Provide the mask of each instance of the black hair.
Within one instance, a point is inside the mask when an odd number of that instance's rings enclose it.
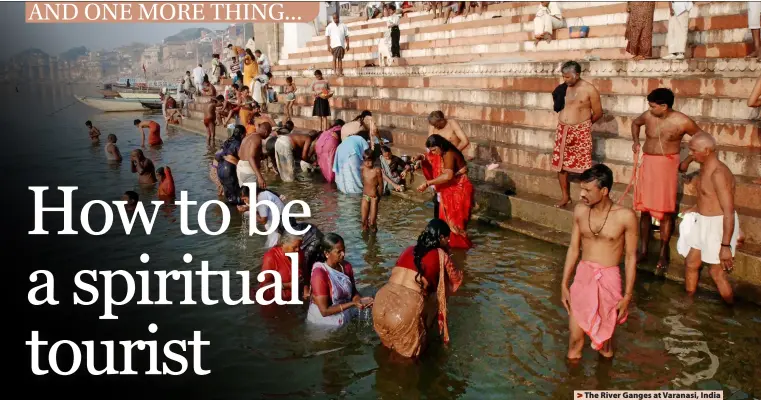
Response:
[[[363,161],[374,161],[375,159],[373,150],[368,148],[363,153]]]
[[[369,110],[365,110],[361,112],[353,121],[357,121],[369,116],[372,116],[372,112],[369,111]]]
[[[245,49],[246,54],[253,58],[254,57],[254,53],[248,48]]]
[[[580,74],[582,69],[580,64],[575,61],[566,61],[561,67],[561,73],[566,70],[571,69],[573,69],[576,74]]]
[[[593,181],[597,183],[599,189],[606,188],[610,191],[613,185],[613,173],[610,168],[603,164],[597,164],[592,167],[584,171],[580,176],[580,180],[585,183],[593,182]]]
[[[156,173],[162,177],[162,178],[165,177],[165,171],[164,167],[161,167],[156,170]]]
[[[254,51],[254,53],[258,53],[257,52],[261,54],[262,53],[261,50],[258,49]]]
[[[89,120],[85,122],[85,125],[88,126],[92,126],[92,122]]]
[[[381,147],[381,151],[384,153],[390,153],[391,151],[391,150],[388,146],[382,145]]]
[[[396,6],[393,4],[387,4],[388,8],[389,9],[395,11],[396,11]]]
[[[134,201],[136,204],[139,200],[139,195],[134,191],[126,191],[124,194],[128,197],[129,201]]]
[[[231,86],[237,90],[239,90],[239,85],[237,83],[233,83]]]
[[[265,75],[269,78],[271,79],[273,76],[271,73],[272,72],[267,72]]]
[[[675,97],[673,91],[667,88],[657,88],[648,94],[647,101],[660,105],[667,105],[669,109],[673,108]]]
[[[464,161],[464,157],[460,150],[452,143],[442,136],[437,134],[433,134],[428,137],[425,144],[426,148],[439,147],[443,153],[444,152],[453,151],[460,155]]]
[[[231,138],[235,138],[236,140],[241,141],[245,135],[246,134],[246,130],[245,126],[241,125],[235,125]]]
[[[416,244],[413,250],[414,259],[414,263],[417,269],[417,273],[415,279],[422,289],[423,285],[422,277],[424,274],[422,264],[422,259],[432,250],[441,248],[441,237],[449,237],[451,231],[447,223],[440,219],[432,219],[428,224],[424,230],[419,236]]]
[[[321,76],[323,75],[321,71],[322,70],[316,70],[314,73],[315,76],[319,75]]]
[[[227,45],[227,48],[231,48],[233,46],[231,43]]]
[[[290,131],[294,129],[295,125],[294,124],[291,120],[285,122],[284,127]]]
[[[292,83],[293,79],[291,76],[287,76],[286,78],[286,82]]]
[[[318,257],[318,261],[325,262],[327,261],[327,257],[324,254],[333,250],[337,244],[342,243],[345,245],[344,239],[340,235],[333,233],[329,233],[324,235],[321,241],[320,246],[320,251]]]
[[[244,85],[240,87],[241,92],[242,91],[245,90],[249,90],[250,88],[246,85]]]
[[[136,119],[133,121],[134,125],[137,125],[141,123],[141,120],[140,119]]]
[[[217,95],[216,100],[223,101],[225,100],[224,96],[220,94],[221,95]]]

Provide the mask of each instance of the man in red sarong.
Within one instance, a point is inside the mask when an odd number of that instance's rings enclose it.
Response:
[[[674,94],[670,89],[659,88],[652,91],[647,98],[650,108],[632,122],[633,152],[638,155],[640,151],[639,137],[641,128],[644,124],[646,137],[641,157],[641,164],[635,171],[634,209],[641,212],[640,229],[641,242],[639,247],[638,258],[639,262],[645,262],[653,217],[660,221],[660,230],[661,242],[659,260],[657,266],[660,270],[669,264],[669,242],[673,232],[674,218],[677,208],[678,171],[680,162],[679,156],[682,139],[686,135],[691,136],[702,131],[692,119],[680,112],[673,110]]]
[[[569,172],[580,173],[592,167],[592,125],[602,117],[603,113],[599,93],[593,85],[580,78],[581,66],[573,61],[569,61],[562,65],[561,71],[566,85],[566,90],[563,107],[560,111],[552,159],[552,170],[558,172],[558,179],[561,187],[562,199],[555,207],[563,207],[570,203],[570,185],[568,176]]]
[[[611,340],[617,325],[625,322],[628,317],[628,307],[632,298],[636,273],[637,219],[633,210],[616,204],[610,199],[609,194],[613,184],[613,173],[606,165],[598,164],[581,174],[581,202],[574,208],[571,242],[567,252],[561,284],[561,302],[569,314],[569,340],[568,359],[577,360],[581,358],[586,334],[590,337],[592,348],[608,359],[614,356],[614,351]],[[622,294],[622,282],[619,266],[622,255],[625,255],[625,289]],[[568,287],[575,269],[573,284]],[[582,260],[576,265],[580,255]]]

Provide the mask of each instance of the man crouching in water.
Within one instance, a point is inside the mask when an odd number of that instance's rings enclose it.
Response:
[[[636,272],[636,257],[638,228],[637,219],[633,210],[615,204],[608,196],[614,181],[612,171],[606,165],[598,164],[583,172],[581,176],[581,199],[584,204],[577,204],[574,211],[571,241],[566,258],[561,286],[561,300],[569,315],[570,340],[567,357],[572,360],[581,359],[585,333],[590,337],[594,349],[607,358],[613,357],[614,353],[611,341],[616,325],[624,323],[628,316],[628,305],[632,298]],[[621,291],[622,285],[619,267],[619,262],[625,250],[626,289],[623,297]],[[573,282],[569,290],[569,282],[579,256],[579,249],[582,254]]]

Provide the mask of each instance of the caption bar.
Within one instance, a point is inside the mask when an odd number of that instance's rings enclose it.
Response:
[[[310,22],[318,16],[320,2],[275,2],[269,3],[243,2],[44,2],[25,2],[25,19],[27,23],[97,23],[142,22],[146,23],[159,22],[282,22]]]
[[[717,390],[654,390],[636,391],[614,390],[606,391],[574,391],[574,399],[723,399],[723,391]]]

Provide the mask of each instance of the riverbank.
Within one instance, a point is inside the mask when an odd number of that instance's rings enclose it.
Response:
[[[570,239],[570,227],[567,223],[572,213],[571,209],[559,209],[539,198],[525,195],[506,195],[502,189],[490,184],[474,180],[476,203],[472,215],[472,220],[493,225],[558,245],[568,246]],[[731,275],[737,297],[761,305],[761,252],[751,246],[737,250],[735,261],[735,268]],[[676,252],[678,230],[671,241],[671,265],[663,275],[668,280],[684,283],[684,258]],[[183,120],[183,125],[173,127],[206,136],[199,111],[192,111],[190,115],[196,118]],[[421,194],[416,191],[414,184],[404,192],[391,192],[396,196],[419,203],[427,203],[431,201],[431,194]],[[702,269],[700,279],[700,290],[717,291],[706,267]],[[655,262],[638,264],[638,270],[656,274]],[[657,254],[660,243],[657,231],[655,238],[650,241],[650,254]],[[227,130],[218,129],[217,141],[222,142],[228,137]],[[417,175],[412,182],[422,182],[422,177]]]

